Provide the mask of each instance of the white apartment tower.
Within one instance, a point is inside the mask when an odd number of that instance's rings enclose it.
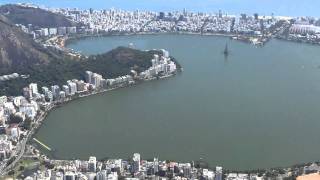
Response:
[[[96,157],[92,156],[90,158],[89,156],[88,166],[88,170],[91,172],[96,172],[96,166],[97,160],[96,162]]]

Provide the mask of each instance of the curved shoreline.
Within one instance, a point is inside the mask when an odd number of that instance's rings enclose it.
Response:
[[[82,53],[67,47],[69,45],[76,41],[83,40],[91,38],[106,37],[128,36],[150,35],[156,36],[159,35],[189,35],[194,36],[192,35],[201,36],[208,36],[223,37],[230,38],[230,40],[233,40],[249,44],[260,47],[264,46],[268,42],[273,39],[289,42],[301,44],[312,45],[318,46],[320,44],[316,43],[308,42],[295,40],[291,39],[287,39],[279,37],[273,36],[268,37],[266,41],[261,44],[255,44],[249,41],[248,39],[253,38],[258,38],[260,37],[241,35],[243,34],[221,33],[211,33],[189,32],[139,32],[137,33],[108,33],[86,34],[80,34],[63,36],[61,37],[63,41],[63,46],[61,46],[61,48],[66,50],[70,50],[73,52],[83,55]],[[243,37],[244,39],[241,38]]]
[[[64,43],[62,44],[65,45],[61,48],[65,48],[70,49],[66,47],[73,42],[76,41],[89,38],[102,37],[108,37],[127,36],[147,35],[155,35],[153,36],[162,35],[189,35],[208,36],[226,37],[233,38],[231,37],[242,36],[240,35],[235,34],[215,33],[209,33],[191,32],[143,32],[139,33],[112,33],[84,34],[79,34],[73,35],[63,36]]]
[[[180,32],[182,33],[176,32],[164,32],[156,33],[151,32],[147,33],[118,33],[90,34],[82,34],[75,36],[66,36],[65,46],[67,46],[74,42],[75,41],[83,40],[92,38],[109,37],[118,37],[123,36],[121,37],[132,36],[139,36],[148,35],[152,36],[171,35],[181,35],[200,36],[208,36],[227,37],[232,37],[237,35],[235,34],[229,34],[209,33],[204,34],[198,33],[192,33]],[[99,94],[102,93],[101,91],[100,93],[92,94],[93,95]],[[253,170],[254,171],[256,169],[252,169],[249,171]],[[288,41],[294,43],[296,43],[292,41]],[[301,164],[307,164],[302,162]],[[77,99],[73,99],[72,101],[75,100]],[[270,167],[270,168],[274,168],[274,167]],[[275,167],[275,168],[279,168],[277,167]],[[274,38],[277,39],[279,38]],[[70,102],[65,102],[68,103]]]
[[[74,98],[64,102],[63,103],[56,106],[49,110],[44,118],[45,119],[50,112],[56,108],[62,107],[59,105],[63,105],[62,106],[66,103],[68,103],[72,101],[76,100],[80,98],[89,96],[94,95],[100,94],[109,91],[114,90],[120,88],[124,88],[122,87],[117,87],[119,88],[109,89],[104,91],[92,93],[93,94],[88,94],[83,96]],[[105,35],[89,36],[85,36],[78,38],[72,39],[74,38],[69,39],[69,40],[78,40],[84,38],[98,37],[119,36],[124,36],[119,34],[120,35]],[[162,35],[160,34],[127,34],[130,35]],[[294,166],[298,166],[307,164],[309,163],[304,163],[297,165],[292,165]],[[211,35],[209,36],[221,36],[219,35],[209,34]],[[192,35],[202,35],[200,34],[189,34]],[[255,170],[248,170],[249,172],[252,171],[257,171]],[[67,44],[71,42],[69,41],[65,43]],[[277,168],[269,168],[272,169],[279,169]],[[163,33],[166,34],[172,34],[170,33]],[[246,172],[244,171],[238,171],[241,172]],[[229,36],[224,36],[227,37],[231,37]],[[40,124],[40,127],[38,129],[42,126]],[[174,32],[173,34],[175,34]],[[179,32],[178,34],[180,34]],[[68,41],[68,38],[67,40]]]
[[[21,149],[20,147],[18,151],[15,151],[14,155],[10,157],[7,161],[13,161],[9,164],[8,164],[4,167],[0,167],[0,177],[3,175],[7,174],[11,169],[13,169],[23,156],[27,144],[31,144],[30,141],[32,141],[35,136],[48,116],[52,111],[57,109],[68,103],[84,98],[105,93],[122,88],[127,88],[131,86],[135,86],[141,84],[146,81],[160,80],[162,79],[171,77],[177,75],[175,74],[171,74],[169,75],[163,76],[158,78],[154,78],[146,80],[135,81],[135,83],[131,84],[121,84],[115,87],[110,88],[106,89],[102,89],[96,90],[89,92],[84,93],[80,93],[76,96],[64,99],[63,101],[56,101],[52,103],[45,107],[45,110],[40,111],[35,118],[31,128],[27,133],[25,137],[18,143],[20,144],[18,145],[23,144]],[[54,154],[52,154],[52,158],[49,159],[52,160],[59,160],[58,158],[54,158]],[[177,70],[177,73],[181,72],[182,68]],[[40,152],[44,155],[46,156],[44,152],[38,151]]]

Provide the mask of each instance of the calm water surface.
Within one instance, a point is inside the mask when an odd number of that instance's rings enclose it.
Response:
[[[181,35],[147,35],[143,36],[124,36],[89,38],[75,42],[68,46],[87,54],[93,54],[102,53],[121,45],[126,46],[132,42],[138,49],[167,48],[172,55],[178,59],[184,68],[184,72],[172,78],[159,81],[148,82],[140,85],[82,99],[70,103],[50,113],[36,136],[40,140],[56,150],[55,155],[59,158],[81,158],[86,159],[90,156],[128,158],[135,152],[140,152],[145,159],[155,157],[162,159],[172,159],[181,161],[196,160],[202,158],[212,165],[221,165],[227,168],[236,169],[260,168],[291,165],[295,163],[320,160],[320,141],[319,137],[320,127],[320,63],[320,47],[302,44],[273,40],[262,48],[256,48],[251,45],[229,40],[228,38]],[[222,52],[227,41],[229,41],[230,56],[225,60]]]

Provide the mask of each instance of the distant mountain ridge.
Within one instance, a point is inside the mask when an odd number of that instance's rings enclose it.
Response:
[[[13,23],[16,24],[22,24],[26,26],[31,23],[33,26],[42,28],[55,27],[65,26],[67,27],[74,26],[78,25],[76,23],[70,20],[63,15],[61,14],[57,14],[40,8],[28,7],[15,4],[10,4],[6,5],[0,6],[0,14],[4,15],[7,18]]]

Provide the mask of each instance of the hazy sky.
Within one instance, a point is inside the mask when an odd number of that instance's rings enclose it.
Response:
[[[269,15],[273,13],[276,15],[305,16],[315,16],[320,17],[320,0],[21,0],[0,0],[0,4],[23,2],[29,2],[41,5],[45,5],[51,7],[77,7],[83,9],[89,8],[91,7],[97,9],[110,8],[112,7],[130,10],[134,9],[145,10],[165,11],[174,10],[182,10],[183,8],[187,8],[187,10],[196,11],[216,12],[220,9],[227,12],[237,14],[242,12],[249,13],[259,12],[260,14]]]

